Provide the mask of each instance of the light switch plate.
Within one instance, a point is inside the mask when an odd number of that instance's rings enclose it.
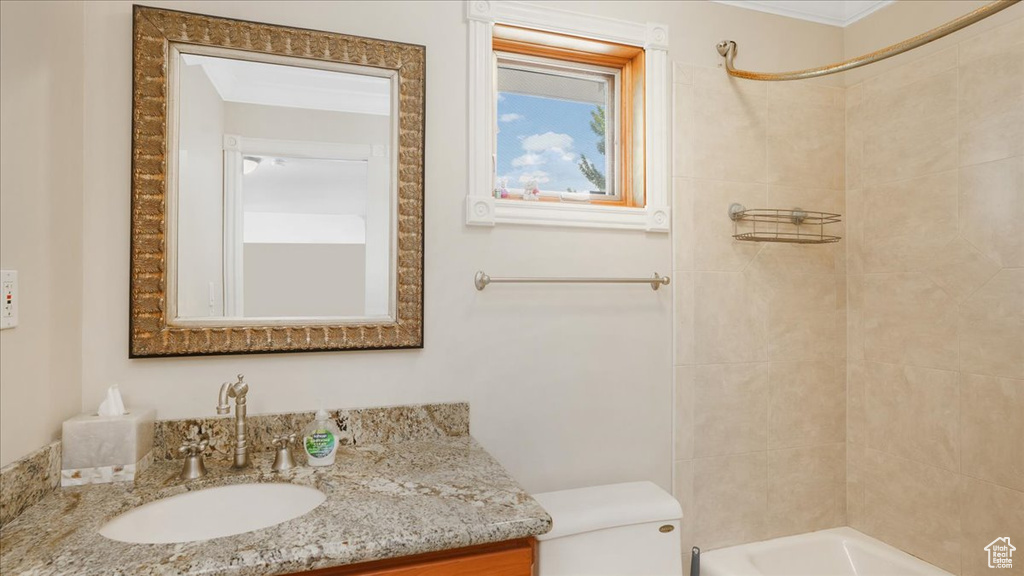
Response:
[[[13,270],[0,270],[0,308],[0,330],[16,327],[18,323],[18,309],[19,301],[18,290],[17,271]]]

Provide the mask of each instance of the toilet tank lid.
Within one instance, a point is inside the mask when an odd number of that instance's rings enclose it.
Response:
[[[651,522],[680,520],[682,515],[680,505],[672,496],[652,482],[642,481],[543,493],[532,495],[553,519],[552,531],[536,537],[541,541],[603,529]]]

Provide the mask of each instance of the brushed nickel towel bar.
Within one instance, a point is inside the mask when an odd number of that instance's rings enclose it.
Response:
[[[656,273],[652,277],[646,278],[587,278],[553,277],[542,278],[538,277],[492,277],[479,270],[475,275],[474,283],[477,290],[482,290],[493,283],[605,283],[649,284],[653,290],[658,290],[661,286],[670,284],[670,278]]]
[[[776,73],[764,73],[738,69],[734,68],[733,63],[737,50],[737,43],[728,39],[716,45],[717,51],[725,60],[725,67],[730,76],[752,80],[769,81],[785,81],[811,78],[833,74],[856,68],[898,55],[948,35],[1012,6],[1021,0],[998,0],[954,20],[916,36],[871,53],[838,63],[804,70]]]

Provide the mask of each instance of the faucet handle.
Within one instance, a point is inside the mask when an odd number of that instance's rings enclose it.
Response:
[[[179,453],[185,454],[183,468],[178,477],[183,480],[191,480],[203,477],[207,473],[204,462],[203,456],[209,445],[209,436],[206,434],[202,434],[197,441],[193,440],[182,445],[179,449]]]
[[[296,465],[291,449],[291,445],[294,444],[297,438],[296,434],[290,434],[276,437],[272,440],[272,444],[277,448],[276,456],[272,466],[272,470],[277,472],[293,469]]]
[[[185,454],[188,456],[196,456],[205,453],[209,445],[209,438],[208,434],[201,434],[198,439],[184,444],[178,449],[179,453]]]
[[[272,445],[277,448],[289,447],[295,443],[297,439],[297,435],[293,433],[274,437],[272,440]]]

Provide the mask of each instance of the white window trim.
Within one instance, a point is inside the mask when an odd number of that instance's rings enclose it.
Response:
[[[514,1],[468,0],[465,5],[469,28],[469,188],[465,208],[467,225],[490,226],[501,223],[641,230],[666,233],[670,230],[670,134],[668,28],[665,24],[628,22]],[[646,204],[643,208],[548,202],[531,202],[493,198],[494,174],[495,111],[494,100],[495,82],[492,51],[492,32],[495,23],[512,25],[644,47],[645,51],[645,94]]]

